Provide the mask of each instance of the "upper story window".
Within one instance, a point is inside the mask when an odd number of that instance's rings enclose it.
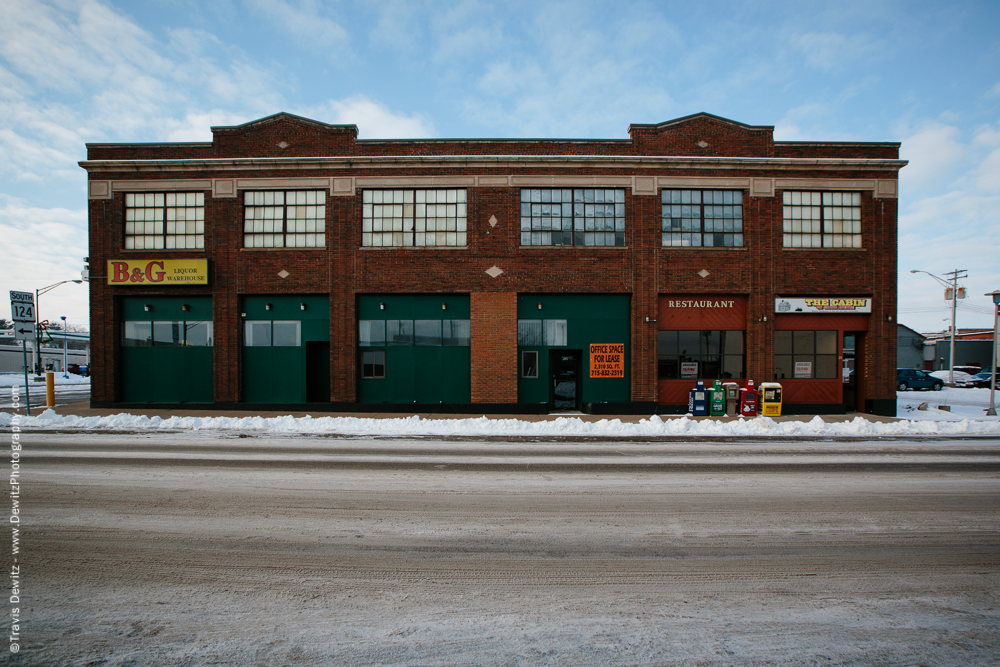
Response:
[[[856,192],[808,192],[784,191],[783,196],[783,246],[787,248],[862,248],[861,221],[861,195]]]
[[[370,247],[456,246],[461,247],[467,246],[467,202],[465,189],[441,189],[437,190],[367,190],[363,191],[362,246]]]
[[[584,188],[568,189],[526,189],[521,189],[521,246],[625,246],[625,190]]]
[[[244,192],[244,248],[325,247],[325,192],[321,190],[311,191],[278,191]]]
[[[204,193],[127,193],[125,197],[125,249],[204,249]]]
[[[666,190],[662,190],[662,245],[676,247],[743,247],[742,191],[700,190]]]

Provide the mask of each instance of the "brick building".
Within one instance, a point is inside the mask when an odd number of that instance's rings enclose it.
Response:
[[[703,113],[655,125],[632,125],[627,140],[484,139],[358,140],[355,125],[330,125],[283,113],[238,126],[214,128],[211,143],[88,144],[88,174],[94,405],[214,403],[218,406],[306,406],[336,409],[419,409],[533,411],[575,408],[592,412],[683,412],[694,379],[750,379],[783,383],[786,411],[833,413],[856,410],[891,416],[895,412],[897,217],[898,143],[774,142],[772,126],[751,126]]]

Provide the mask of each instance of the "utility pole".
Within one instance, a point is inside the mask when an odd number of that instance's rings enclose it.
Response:
[[[958,291],[958,280],[967,278],[967,270],[956,270],[945,274],[950,280],[946,280],[934,274],[921,270],[911,270],[910,273],[924,273],[932,277],[951,291],[952,310],[951,319],[950,353],[948,386],[954,387],[954,374],[956,323]]]
[[[995,310],[994,319],[994,332],[990,390],[990,398],[989,407],[986,413],[987,416],[997,416],[994,398],[998,373],[997,365],[998,359],[998,337],[1000,337],[1000,289],[991,293],[985,294],[993,298]]]
[[[956,322],[958,291],[958,287],[957,283],[960,278],[967,278],[967,270],[956,270],[943,274],[947,277],[950,277],[952,294],[952,318],[951,329],[950,352],[949,385],[954,387],[955,346],[956,330]]]

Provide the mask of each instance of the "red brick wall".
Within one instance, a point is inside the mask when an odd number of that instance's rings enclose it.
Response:
[[[123,251],[123,197],[90,201],[91,263],[95,276],[102,275],[106,260],[118,257],[209,257],[210,285],[206,288],[183,288],[186,294],[212,294],[216,326],[216,401],[240,401],[240,299],[255,294],[330,294],[331,399],[338,402],[356,401],[356,295],[364,293],[470,293],[472,314],[472,394],[474,402],[515,402],[517,398],[516,298],[518,293],[615,293],[632,295],[632,401],[657,401],[656,353],[657,301],[660,294],[746,296],[747,377],[770,378],[774,296],[873,296],[865,359],[868,398],[894,398],[897,223],[897,201],[862,193],[863,248],[858,250],[790,250],[782,248],[782,193],[756,199],[744,191],[745,247],[737,249],[662,248],[660,195],[635,196],[626,188],[626,248],[541,248],[520,246],[520,189],[503,187],[468,188],[468,243],[466,248],[361,248],[361,197],[327,196],[326,248],[315,250],[242,250],[242,198],[206,198],[206,251]],[[285,117],[254,126],[218,130],[215,144],[159,146],[89,146],[90,159],[199,158],[225,153],[233,157],[330,155],[501,154],[641,154],[896,158],[898,145],[773,143],[770,128],[747,128],[705,117],[666,127],[634,126],[629,141],[356,141],[353,127],[304,123]],[[489,166],[365,167],[364,171],[301,169],[137,171],[126,165],[119,171],[91,172],[92,180],[179,179],[479,174],[657,175],[855,179],[895,178],[894,171],[796,168],[764,170],[635,167]],[[94,371],[92,389],[94,401],[116,401],[117,297],[177,293],[161,287],[109,288],[101,279],[90,284]],[[495,279],[484,272],[494,265],[504,272]]]
[[[517,403],[517,294],[510,292],[475,292],[470,295],[471,323],[471,399],[473,403]]]

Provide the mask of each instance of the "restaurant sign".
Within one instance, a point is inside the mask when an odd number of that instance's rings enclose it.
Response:
[[[775,301],[775,312],[780,314],[789,313],[871,313],[872,299],[868,297],[849,297],[785,298],[777,297]]]
[[[208,259],[143,259],[141,260],[107,260],[107,284],[116,286],[181,285],[208,285]]]

